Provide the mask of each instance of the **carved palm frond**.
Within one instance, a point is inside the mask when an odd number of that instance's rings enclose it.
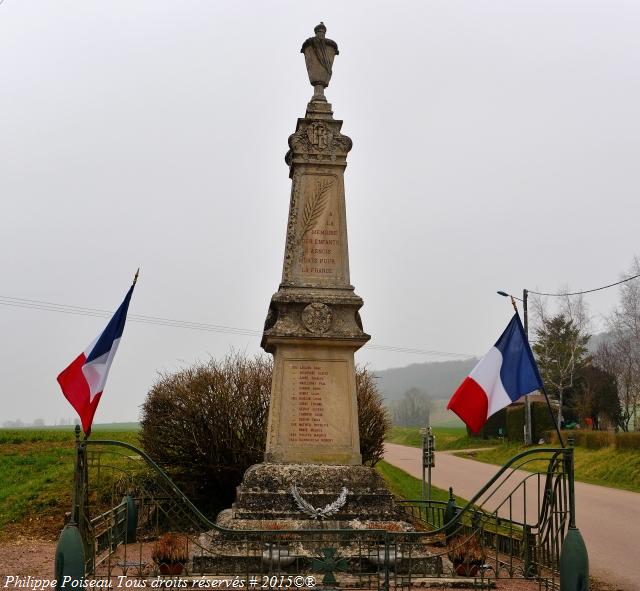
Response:
[[[330,193],[329,192],[335,180],[331,178],[332,179],[317,180],[314,193],[307,201],[304,208],[301,219],[301,225],[302,227],[300,237],[301,238],[310,230],[312,229],[322,214],[328,202]]]

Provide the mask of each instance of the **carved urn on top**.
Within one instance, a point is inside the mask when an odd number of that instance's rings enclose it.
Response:
[[[315,36],[309,38],[303,43],[301,51],[305,57],[305,62],[311,85],[314,86],[314,94],[311,100],[326,102],[326,98],[324,95],[324,90],[329,84],[332,74],[332,67],[335,56],[339,54],[338,47],[333,40],[325,38],[326,31],[326,27],[322,22],[314,28]]]

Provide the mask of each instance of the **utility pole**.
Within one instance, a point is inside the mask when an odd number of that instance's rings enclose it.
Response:
[[[431,471],[435,466],[435,436],[433,435],[431,426],[430,425],[425,428],[419,429],[423,437],[422,442],[423,459],[422,464],[422,500],[431,501],[432,490],[431,481]],[[428,475],[425,483],[425,471],[427,471]],[[427,494],[425,499],[425,484],[427,487]]]
[[[517,314],[517,308],[515,300],[520,300],[523,304],[523,326],[527,340],[528,342],[528,296],[529,292],[527,289],[523,289],[523,297],[519,298],[504,291],[497,291],[497,294],[502,296],[511,298],[511,302]],[[529,393],[525,397],[525,410],[524,439],[525,445],[529,446],[532,445],[532,431],[531,408]]]
[[[525,434],[524,432],[525,445],[530,446],[533,442],[532,433],[531,404],[529,394],[525,395]],[[528,290],[523,288],[523,326],[528,342]]]

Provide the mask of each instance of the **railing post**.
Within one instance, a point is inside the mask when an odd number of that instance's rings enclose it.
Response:
[[[459,527],[459,522],[457,518],[459,513],[459,510],[456,504],[456,500],[453,491],[453,487],[449,487],[449,498],[444,514],[444,528],[446,541],[448,542],[450,538],[456,534]]]
[[[83,580],[85,576],[85,545],[81,531],[81,512],[80,507],[83,502],[83,492],[85,477],[83,473],[86,468],[86,449],[79,439],[80,429],[77,425],[75,431],[75,446],[76,450],[74,472],[74,481],[72,495],[72,506],[70,519],[61,532],[56,548],[55,557],[55,575],[58,588],[77,587],[79,583],[75,583]]]
[[[126,505],[126,512],[125,537],[124,542],[128,544],[136,542],[137,518],[137,507],[133,498],[129,495],[125,495],[122,500]]]
[[[390,591],[390,579],[389,572],[390,568],[389,559],[389,536],[388,532],[385,532],[384,539],[384,583],[383,587],[384,591]]]
[[[575,494],[574,483],[574,456],[573,437],[569,437],[569,447],[564,449],[564,458],[565,470],[568,479],[569,507],[569,527],[563,542],[560,555],[560,591],[587,591],[589,587],[588,553],[584,541],[576,524]]]
[[[536,574],[536,568],[534,564],[534,553],[535,537],[531,531],[531,525],[525,523],[524,528],[523,537],[524,547],[524,576],[527,578],[533,578]]]

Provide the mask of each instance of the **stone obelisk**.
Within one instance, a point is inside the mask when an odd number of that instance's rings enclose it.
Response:
[[[340,133],[342,122],[333,118],[332,106],[323,95],[331,77],[334,58],[338,53],[337,43],[325,37],[326,27],[321,23],[314,28],[315,36],[306,40],[302,47],[310,82],[314,88],[314,93],[288,142],[290,148],[285,157],[292,183],[282,278],[278,291],[272,296],[261,343],[263,348],[274,355],[274,371],[271,392],[265,463],[307,463],[353,465],[361,464],[359,441],[354,355],[370,338],[363,330],[359,312],[363,302],[350,283],[345,206],[344,173],[347,155],[352,146],[351,139]]]
[[[275,356],[264,463],[252,465],[245,473],[232,508],[219,514],[217,524],[233,529],[259,529],[276,519],[291,529],[314,529],[322,526],[319,522],[330,517],[333,528],[350,528],[353,519],[375,528],[389,521],[406,531],[411,526],[398,519],[393,497],[375,470],[363,465],[360,452],[354,353],[371,338],[363,332],[359,311],[363,304],[350,283],[343,175],[352,141],[340,133],[342,122],[334,119],[331,106],[323,95],[331,77],[333,61],[338,52],[336,42],[325,38],[326,27],[322,23],[315,28],[315,36],[306,40],[302,47],[314,94],[289,141],[290,149],[286,156],[292,184],[282,279],[278,291],[272,296],[262,338],[262,347]]]

